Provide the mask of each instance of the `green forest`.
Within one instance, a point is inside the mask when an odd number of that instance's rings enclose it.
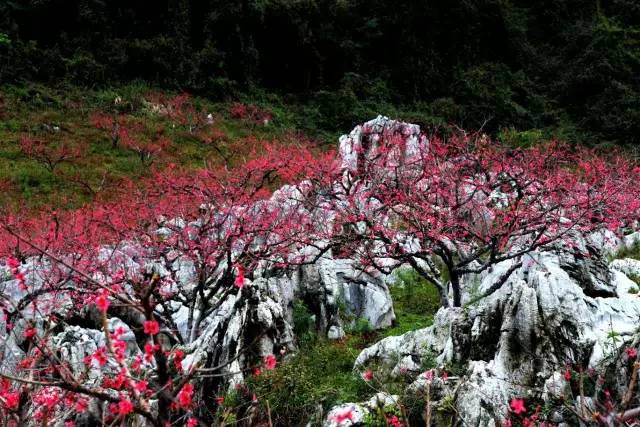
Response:
[[[520,144],[551,138],[594,145],[605,144],[637,145],[640,141],[640,3],[635,0],[431,0],[248,0],[228,1],[162,0],[151,2],[139,0],[7,0],[0,3],[0,79],[3,83],[40,82],[99,88],[139,79],[153,86],[192,93],[214,99],[277,96],[289,104],[310,107],[309,123],[325,132],[348,129],[374,112],[401,111],[404,119],[432,127],[458,126],[467,129],[478,129]]]

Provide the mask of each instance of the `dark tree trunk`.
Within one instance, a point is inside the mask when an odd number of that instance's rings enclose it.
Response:
[[[450,273],[450,281],[453,294],[453,306],[456,307],[460,307],[461,305],[460,279],[458,275],[454,273]]]

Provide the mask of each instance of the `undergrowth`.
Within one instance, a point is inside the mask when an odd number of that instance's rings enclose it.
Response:
[[[640,260],[640,241],[631,245],[623,247],[616,252],[612,255],[610,260],[619,259],[629,258],[633,259]]]
[[[366,328],[351,328],[342,340],[329,340],[314,333],[315,320],[310,311],[301,302],[294,306],[294,329],[299,341],[299,350],[294,354],[287,356],[275,370],[265,371],[250,380],[262,405],[261,410],[266,411],[266,402],[268,401],[273,424],[277,426],[289,426],[306,425],[308,421],[313,421],[312,425],[317,425],[328,409],[341,403],[363,401],[375,393],[353,368],[354,361],[362,349],[387,336],[398,335],[413,330],[429,326],[432,322],[433,316],[439,307],[439,298],[436,290],[412,271],[408,270],[398,273],[398,281],[390,288],[396,315],[396,324],[389,328],[377,331]]]

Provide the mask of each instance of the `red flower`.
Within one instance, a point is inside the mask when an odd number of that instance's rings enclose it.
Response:
[[[19,404],[20,398],[20,394],[16,392],[14,393],[8,393],[3,396],[5,401],[6,408],[10,410],[12,410],[17,409]]]
[[[144,392],[147,390],[148,386],[148,382],[143,380],[140,381],[135,384],[135,386],[136,390],[140,392]]]
[[[524,404],[524,400],[522,399],[512,399],[510,403],[510,407],[513,412],[518,415],[522,413],[526,412],[526,408]]]
[[[153,320],[149,321],[145,321],[143,325],[145,334],[154,335],[159,333],[159,325],[157,321]]]
[[[174,367],[175,367],[177,371],[181,372],[182,370],[182,361],[184,357],[184,352],[180,350],[175,350],[173,353],[173,359]]]
[[[387,422],[389,426],[394,427],[403,427],[403,425],[400,421],[398,417],[395,415],[387,417]]]
[[[66,421],[64,425],[64,427],[76,427],[76,423],[73,421]]]
[[[261,369],[259,367],[255,367],[257,368],[254,368],[253,372],[254,376],[260,376],[261,374]]]
[[[510,419],[507,419],[505,423],[504,427],[512,427],[512,424]]]
[[[187,408],[192,405],[192,400],[194,388],[191,383],[186,383],[180,391],[177,396],[180,406]]]
[[[274,355],[272,354],[266,356],[264,361],[264,365],[267,370],[272,370],[275,368],[276,364],[276,359]]]
[[[224,397],[222,396],[216,396],[214,399],[214,400],[218,406],[222,406],[224,403]]]
[[[362,378],[366,381],[371,381],[374,377],[374,375],[372,371],[371,370],[367,370],[362,374]]]
[[[113,342],[114,351],[115,353],[116,359],[120,361],[124,359],[126,350],[126,342],[123,341],[116,338]]]
[[[88,402],[84,399],[79,399],[75,404],[74,408],[77,412],[81,413],[85,412],[88,408]]]
[[[234,284],[237,288],[241,289],[244,287],[245,281],[244,272],[242,266],[238,265],[237,264],[236,268],[238,272],[236,277],[235,280]]]
[[[24,333],[24,337],[27,339],[29,339],[35,336],[36,334],[36,329],[32,327],[28,328],[27,328]]]
[[[95,299],[95,303],[99,310],[103,312],[106,312],[110,304],[110,302],[108,298],[108,294],[104,289]]]
[[[564,378],[566,381],[570,381],[572,377],[572,375],[570,369],[566,369],[565,373],[564,374]]]
[[[131,368],[136,371],[140,369],[143,360],[141,356],[138,355],[133,361],[131,364]]]
[[[124,398],[122,398],[118,404],[118,408],[117,409],[119,414],[122,415],[126,415],[134,411],[134,406],[131,401],[128,400]]]
[[[103,366],[107,364],[106,348],[104,347],[100,347],[93,353],[92,358],[100,365],[98,366]]]
[[[147,343],[144,347],[145,355],[145,359],[148,363],[152,360],[154,352],[159,350],[160,349],[160,345],[152,345],[151,343]]]
[[[198,420],[194,418],[189,418],[187,422],[186,427],[197,427],[199,424]]]
[[[7,260],[7,264],[12,270],[16,270],[20,265],[20,262],[14,257],[9,257]]]
[[[625,351],[629,359],[635,359],[637,356],[637,351],[634,347],[630,347],[625,350]]]

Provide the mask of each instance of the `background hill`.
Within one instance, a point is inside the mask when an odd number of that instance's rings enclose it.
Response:
[[[488,132],[522,142],[555,136],[566,140],[595,143],[638,144],[640,120],[640,4],[634,0],[557,0],[553,1],[493,0],[388,1],[384,0],[261,0],[223,1],[167,0],[153,1],[44,0],[8,1],[0,3],[0,81],[5,82],[41,81],[58,83],[63,80],[90,87],[106,87],[137,79],[164,88],[191,92],[218,99],[268,92],[283,95],[286,102],[307,105],[307,121],[327,133],[351,128],[372,110],[382,112],[399,106],[406,120],[436,126],[455,124],[467,129],[483,128]]]

